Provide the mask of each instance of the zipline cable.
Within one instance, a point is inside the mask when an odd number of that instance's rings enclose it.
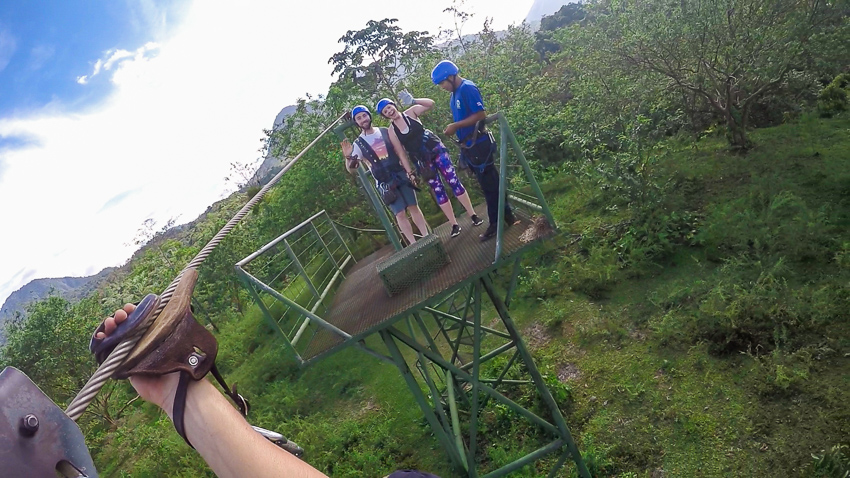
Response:
[[[65,412],[71,419],[76,421],[83,413],[106,382],[120,365],[166,306],[185,272],[190,269],[197,269],[223,239],[245,216],[262,198],[271,187],[278,182],[287,171],[311,148],[341,120],[345,117],[344,113],[329,126],[295,157],[285,165],[283,169],[255,194],[236,214],[185,267],[170,284],[160,297],[160,304],[145,322],[138,327],[137,332],[123,340],[100,366],[69,405]]]

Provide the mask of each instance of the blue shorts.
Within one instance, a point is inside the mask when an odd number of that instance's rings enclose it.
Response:
[[[394,214],[398,214],[403,211],[408,207],[418,205],[414,189],[407,183],[403,183],[396,189],[397,197],[396,201],[389,205],[390,208]]]

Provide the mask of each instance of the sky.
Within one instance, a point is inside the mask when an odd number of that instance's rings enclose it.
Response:
[[[93,275],[105,267],[124,264],[137,247],[132,242],[144,220],[189,222],[227,193],[231,162],[251,163],[259,158],[263,128],[270,128],[278,112],[301,96],[325,93],[333,79],[328,59],[343,47],[336,42],[347,31],[363,28],[369,20],[398,17],[402,30],[426,30],[433,34],[452,23],[452,17],[443,11],[452,1],[412,2],[289,1],[143,0],[1,0],[0,5],[0,269],[0,305],[13,292],[35,278]],[[462,9],[475,15],[464,27],[464,34],[479,32],[486,17],[492,17],[495,30],[523,21],[534,0],[465,0]]]

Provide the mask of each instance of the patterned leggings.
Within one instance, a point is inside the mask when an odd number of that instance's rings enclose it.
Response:
[[[428,183],[434,193],[438,204],[443,205],[449,201],[445,186],[440,178],[440,174],[448,182],[456,198],[457,197],[463,195],[466,191],[457,175],[454,167],[449,157],[448,152],[441,142],[432,150],[435,156],[434,160],[427,165],[436,172],[439,171],[433,179],[428,180]]]

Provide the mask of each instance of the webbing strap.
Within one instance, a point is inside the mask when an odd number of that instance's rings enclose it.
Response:
[[[181,370],[178,384],[173,403],[173,421],[175,428],[178,433],[186,442],[190,447],[194,448],[190,442],[186,435],[184,421],[186,401],[188,388],[191,378],[190,374]]]
[[[179,435],[183,438],[190,447],[194,448],[186,435],[184,419],[185,415],[186,401],[188,393],[188,387],[192,378],[188,372],[180,371],[180,376],[175,394],[172,413],[174,426]],[[211,371],[216,380],[223,389],[225,393],[237,406],[243,417],[247,416],[249,406],[247,400],[236,392],[236,383],[232,388],[227,385],[223,377],[214,364],[210,371]]]

